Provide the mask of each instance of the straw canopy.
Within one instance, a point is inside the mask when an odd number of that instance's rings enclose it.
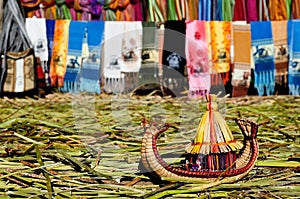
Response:
[[[206,95],[207,105],[207,110],[204,114],[202,118],[198,127],[196,135],[194,139],[191,143],[186,146],[186,152],[190,154],[202,154],[207,155],[213,153],[224,153],[232,151],[236,151],[242,148],[242,143],[235,140],[230,129],[229,128],[221,114],[218,111],[218,106],[216,101],[218,96],[211,94],[208,95]]]

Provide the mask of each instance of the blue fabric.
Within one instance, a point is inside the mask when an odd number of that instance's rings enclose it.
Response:
[[[93,93],[100,94],[101,77],[100,73],[101,65],[101,50],[104,32],[104,22],[102,21],[91,21],[87,23],[87,41],[89,49],[89,58],[86,58],[83,62],[81,71],[80,76],[80,91],[85,92],[89,92]]]
[[[49,57],[53,56],[52,55],[53,43],[54,36],[55,24],[55,20],[48,20],[47,18],[46,23],[46,31],[48,43],[48,49]]]
[[[199,20],[203,20],[210,21],[211,19],[211,0],[199,0],[198,6],[199,10],[198,18]]]
[[[289,42],[290,57],[289,60],[289,69],[288,74],[289,74],[288,78],[289,86],[289,94],[299,96],[300,94],[300,36],[299,38],[300,32],[300,21],[298,20],[288,21],[288,33],[290,37]]]
[[[67,66],[66,73],[64,79],[64,85],[61,89],[60,87],[61,92],[78,92],[79,90],[79,77],[77,80],[77,76],[79,73],[81,66],[82,45],[84,37],[86,30],[87,23],[82,21],[76,21],[72,20],[70,23],[69,30],[68,51],[67,62]]]
[[[255,66],[254,71],[254,86],[257,90],[259,96],[265,95],[273,95],[275,88],[275,74],[274,51],[274,47],[271,22],[269,21],[262,22],[250,22],[251,30],[251,36],[252,54]]]

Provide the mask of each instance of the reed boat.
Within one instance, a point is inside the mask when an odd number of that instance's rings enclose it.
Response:
[[[258,147],[257,138],[258,124],[252,121],[245,119],[236,119],[236,122],[240,129],[244,137],[243,142],[239,142],[233,139],[231,132],[223,119],[217,110],[217,106],[214,101],[216,97],[208,94],[207,98],[208,102],[207,107],[207,111],[203,116],[194,139],[186,148],[186,164],[179,167],[170,165],[161,158],[156,144],[159,137],[162,134],[169,128],[169,124],[158,125],[156,122],[144,122],[144,135],[142,140],[141,155],[141,163],[147,172],[161,179],[176,179],[176,181],[184,180],[193,181],[209,181],[232,182],[239,180],[248,174],[253,168],[258,156]]]

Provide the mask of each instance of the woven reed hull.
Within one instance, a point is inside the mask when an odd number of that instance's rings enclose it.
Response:
[[[257,126],[255,123],[249,121],[243,120],[238,120],[237,122],[244,135],[244,145],[239,156],[236,161],[234,169],[227,169],[223,171],[189,171],[173,167],[167,164],[160,156],[156,147],[156,140],[159,134],[165,131],[167,127],[160,128],[150,125],[145,129],[145,133],[142,141],[141,158],[141,162],[145,168],[149,172],[154,173],[158,176],[163,179],[168,178],[179,180],[201,181],[214,182],[218,181],[219,183],[232,182],[236,181],[242,178],[250,172],[253,168],[257,158],[258,154],[258,145],[256,140]]]

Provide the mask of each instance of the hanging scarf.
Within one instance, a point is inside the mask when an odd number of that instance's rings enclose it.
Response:
[[[268,5],[266,0],[259,0],[259,6],[258,10],[259,20],[260,21],[270,20],[270,17]]]
[[[299,19],[300,17],[300,0],[293,0],[292,3],[292,19]]]
[[[143,31],[141,22],[128,22],[124,23],[124,31],[122,37],[122,54],[120,62],[121,66],[121,72],[124,73],[125,79],[125,89],[127,92],[132,90],[137,87],[138,81],[138,73],[141,66],[141,60],[142,38],[142,31]]]
[[[234,66],[232,76],[232,85],[233,87],[232,92],[232,97],[246,96],[248,92],[249,86],[250,88],[251,72],[251,36],[250,25],[245,22],[246,23],[236,22],[233,25],[233,32],[234,54]]]
[[[274,54],[276,73],[276,85],[279,87],[276,89],[278,92],[278,94],[288,94],[284,91],[287,91],[288,67],[288,56],[287,37],[287,21],[272,21],[272,29],[274,44],[274,50],[275,48]]]
[[[245,0],[235,0],[235,3],[233,15],[233,21],[242,21],[246,20],[247,16],[246,15],[246,5]]]
[[[186,49],[185,47],[187,62],[188,77],[189,85],[189,92],[188,97],[193,98],[203,97],[209,93],[210,87],[210,75],[209,66],[208,47],[206,42],[205,27],[205,21],[187,21],[186,24]]]
[[[289,21],[291,18],[291,12],[292,0],[286,0],[286,5],[287,17]]]
[[[300,21],[293,20],[288,22],[289,40],[289,50],[290,54],[289,61],[288,77],[289,87],[289,93],[292,95],[299,96],[300,94],[300,40],[299,36],[300,32]]]
[[[142,23],[143,27],[143,36],[142,57],[141,68],[139,72],[139,85],[145,84],[148,83],[158,83],[157,79],[158,75],[158,54],[157,49],[158,41],[158,34],[155,22],[144,22]]]
[[[50,59],[52,55],[53,45],[54,34],[55,26],[55,20],[48,20],[47,18],[46,23],[46,32],[47,36],[48,52],[48,59]],[[50,72],[49,74],[51,60],[50,62],[48,61],[46,70],[45,71],[45,78],[46,84],[48,87],[51,85]]]
[[[158,31],[157,29],[158,39],[158,45],[157,43],[158,49],[158,66],[159,70],[158,73],[159,71],[160,82],[162,82],[163,72],[163,51],[164,47],[163,49],[164,43],[164,24],[159,24]]]
[[[252,21],[258,21],[258,16],[257,5],[256,1],[250,0],[246,0],[247,16],[247,21],[248,23]]]
[[[50,73],[51,83],[53,86],[62,87],[64,84],[64,77],[66,72],[67,56],[68,49],[69,29],[70,21],[68,20],[56,20],[55,23],[55,27],[53,41],[53,47],[51,60],[50,67]]]
[[[83,45],[88,45],[87,54],[88,52],[88,57],[87,57],[83,60],[81,72],[80,87],[80,91],[86,91],[88,92],[100,94],[100,78],[101,78],[100,74],[100,70],[102,46],[102,42],[104,31],[104,22],[102,21],[98,21],[96,22],[88,22],[87,25],[87,41],[84,41]],[[84,47],[83,50],[84,52]]]
[[[212,2],[211,0],[199,0],[199,7],[198,11],[199,9],[198,19],[201,20],[205,20],[210,21],[211,19]]]
[[[287,14],[286,1],[284,0],[278,0],[276,1],[269,1],[269,6],[270,20],[286,20],[288,19]]]
[[[164,35],[163,60],[162,62],[164,66],[163,71],[163,75],[167,88],[173,88],[177,96],[184,90],[186,86],[184,81],[186,60],[185,57],[185,32],[186,30],[185,21],[166,21],[164,26],[165,30]],[[176,41],[176,45],[174,45],[174,41]]]
[[[44,19],[30,18],[26,18],[26,29],[29,37],[34,47],[34,50],[36,58],[38,58],[38,62],[37,60],[38,65],[37,69],[39,70],[38,72],[38,76],[39,88],[41,88],[45,89],[46,85],[49,86],[49,83],[47,79],[47,82],[45,78],[46,76],[48,80],[49,73],[48,75],[48,56],[49,58],[48,49],[47,35],[46,28],[46,20]]]
[[[65,75],[64,80],[64,86],[60,88],[61,93],[62,92],[77,92],[79,88],[77,76],[79,73],[81,67],[82,59],[82,45],[85,33],[86,33],[86,22],[76,21],[72,21],[70,22],[69,31],[68,47],[67,60],[67,66]]]
[[[229,73],[230,69],[230,56],[231,34],[231,23],[229,22],[212,21],[211,23],[210,21],[210,28],[212,55],[212,84],[213,86],[217,86],[222,85],[219,76],[221,76],[223,80],[223,84],[225,84],[229,81],[230,75]]]
[[[153,21],[161,22],[166,21],[168,18],[168,8],[169,2],[166,0],[147,0],[147,3],[144,3],[144,8],[143,8],[146,13],[146,21],[155,22]],[[175,13],[176,14],[174,9],[173,15]],[[171,3],[173,3],[172,1]]]
[[[260,96],[264,95],[266,87],[266,95],[272,95],[274,91],[275,87],[275,76],[274,53],[274,48],[271,23],[269,20],[264,22],[250,22],[251,28],[251,38],[252,54],[254,61],[255,66],[254,73],[254,82],[255,80],[254,87],[257,89],[259,97]]]
[[[234,1],[232,0],[223,0],[222,3],[222,17],[224,21],[232,21],[233,17],[233,15]]]
[[[46,25],[46,20],[44,19],[30,18],[26,18],[26,29],[29,37],[34,46],[34,48],[35,56],[40,58],[41,61],[48,61],[48,50],[47,46],[48,46],[47,40]]]
[[[104,39],[105,37],[104,46],[104,90],[108,93],[118,93],[123,92],[125,88],[124,81],[124,75],[121,74],[121,64],[120,66],[122,51],[122,35],[124,32],[124,23],[126,22],[111,22],[107,21],[106,23],[105,21],[105,30]]]
[[[199,6],[198,0],[189,0],[187,1],[188,5],[188,12],[189,16],[188,16],[187,20],[197,20],[198,18],[198,4]]]

